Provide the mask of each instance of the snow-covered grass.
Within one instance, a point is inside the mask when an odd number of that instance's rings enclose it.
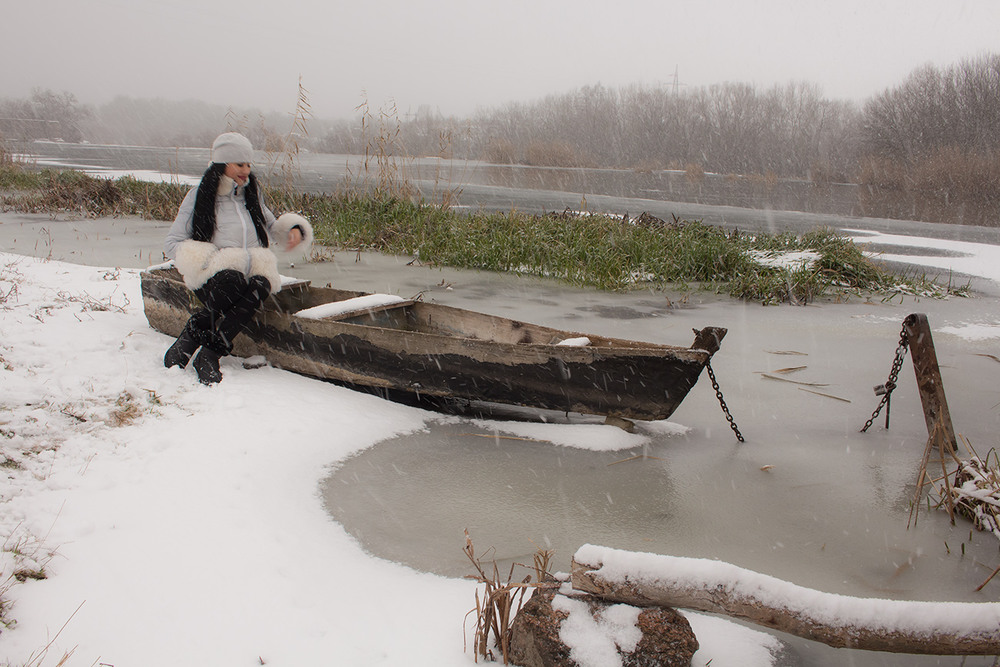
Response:
[[[143,314],[137,271],[78,266],[0,253],[0,468],[6,481],[0,489],[0,595],[5,605],[0,647],[3,664],[45,667],[71,654],[68,665],[372,665],[471,665],[474,657],[463,648],[472,631],[466,615],[475,605],[475,582],[418,572],[368,555],[323,509],[317,484],[337,462],[386,438],[418,431],[440,416],[267,367],[247,371],[233,358],[223,360],[224,382],[211,388],[200,385],[191,371],[162,368],[162,355],[170,340],[149,328]],[[770,665],[773,637],[719,619],[689,614],[701,646],[695,665]],[[573,425],[562,440],[575,446],[606,446],[607,427]],[[545,438],[559,442],[558,425],[546,425]],[[622,433],[621,447],[634,445],[634,437]]]
[[[808,250],[791,251],[785,252],[751,250],[748,254],[752,260],[764,266],[790,269],[802,267],[808,268],[821,258],[820,254],[814,251]]]

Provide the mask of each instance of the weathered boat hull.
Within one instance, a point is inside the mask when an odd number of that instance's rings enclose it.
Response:
[[[235,340],[234,354],[241,356],[263,355],[272,365],[309,376],[364,386],[435,396],[645,420],[669,418],[693,386],[727,330],[711,327],[699,331],[691,349],[594,336],[588,346],[555,345],[578,334],[436,304],[409,301],[338,318],[310,319],[294,314],[302,309],[364,295],[358,292],[301,285],[285,289],[271,297],[246,332]],[[145,271],[141,283],[146,316],[152,328],[176,337],[199,304],[174,270]]]

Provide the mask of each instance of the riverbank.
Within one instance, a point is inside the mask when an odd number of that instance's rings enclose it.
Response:
[[[574,285],[616,291],[704,284],[740,299],[765,303],[808,303],[820,298],[877,293],[924,295],[962,294],[969,286],[957,280],[936,281],[934,276],[910,270],[887,271],[841,233],[819,227],[804,234],[750,233],[678,218],[660,219],[645,212],[635,218],[567,210],[559,214],[530,215],[514,210],[506,212],[455,212],[446,207],[413,202],[410,183],[393,180],[372,189],[361,188],[353,194],[314,196],[285,188],[265,189],[265,199],[277,211],[297,211],[312,220],[316,240],[328,250],[352,249],[420,258],[422,262],[461,268],[559,279]],[[142,183],[134,178],[100,179],[75,170],[34,173],[13,165],[0,171],[0,181],[15,192],[3,195],[3,209],[57,216],[115,217],[137,216],[153,220],[169,220],[188,188],[175,184]]]

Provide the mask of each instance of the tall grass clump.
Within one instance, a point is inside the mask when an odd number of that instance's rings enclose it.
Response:
[[[860,248],[849,239],[838,236],[830,230],[822,229],[805,234],[801,237],[789,234],[769,236],[746,236],[745,246],[751,254],[751,260],[742,266],[729,282],[730,294],[735,297],[770,304],[785,302],[806,303],[831,292],[882,291],[899,284],[900,280],[865,256]],[[803,259],[782,263],[780,258],[788,257],[791,253],[808,253]]]
[[[25,168],[24,164],[8,147],[2,136],[0,136],[0,196],[4,196],[9,191],[32,189],[39,187],[39,181],[36,174]]]
[[[646,226],[611,216],[559,214],[536,216],[518,212],[479,212],[461,216],[427,204],[402,200],[348,197],[324,211],[313,210],[319,221],[317,239],[338,247],[416,256],[424,263],[553,278],[575,285],[614,291],[692,283],[726,292],[737,298],[764,303],[807,303],[832,292],[842,295],[865,292],[911,293],[932,296],[963,291],[939,287],[926,278],[898,276],[875,264],[854,242],[825,229],[799,237],[794,235],[760,236],[731,232],[695,221]],[[779,255],[806,251],[814,257],[809,261],[788,265],[772,265],[756,259],[761,254]]]
[[[0,188],[7,191],[0,196],[0,206],[6,209],[32,213],[71,213],[87,217],[116,217],[136,215],[148,219],[171,220],[189,187],[177,184],[147,183],[130,176],[124,176],[114,180],[95,178],[79,172],[68,170],[63,171],[45,170],[38,172],[21,171],[16,168],[0,168]]]

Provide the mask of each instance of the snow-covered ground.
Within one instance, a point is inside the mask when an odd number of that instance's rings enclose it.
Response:
[[[438,422],[458,419],[407,407],[270,368],[243,369],[234,358],[223,361],[224,382],[203,388],[190,371],[164,370],[160,359],[170,340],[150,329],[143,314],[137,270],[86,266],[24,256],[53,254],[52,235],[24,227],[12,233],[7,247],[24,248],[25,255],[0,254],[0,464],[6,483],[0,487],[0,587],[15,625],[0,632],[0,664],[46,666],[72,654],[66,665],[470,665],[468,644],[476,587],[472,581],[423,573],[371,555],[324,510],[317,486],[340,462],[389,438],[428,430]],[[779,642],[774,637],[719,618],[688,613],[701,647],[694,665],[771,665]],[[556,445],[601,450],[609,447],[609,426],[577,424],[549,424],[518,427]],[[955,321],[940,330],[966,340],[993,343],[1000,337],[995,299],[986,299],[980,316]],[[996,282],[996,247],[965,244],[948,250],[969,255],[960,266],[943,266]],[[99,238],[82,222],[68,256],[86,257],[79,240]],[[596,626],[586,626],[596,656],[607,655],[607,640]],[[127,230],[106,243],[135,244],[140,237]],[[620,448],[634,447],[633,437],[613,430]],[[601,667],[615,663],[595,657],[582,663]]]
[[[90,267],[0,253],[0,465],[6,478],[0,496],[1,581],[13,626],[0,633],[0,657],[9,665],[54,665],[70,653],[69,665],[435,665],[470,665],[474,656],[463,647],[473,626],[466,615],[475,605],[475,582],[426,574],[370,556],[325,513],[316,488],[331,465],[386,438],[421,429],[441,416],[269,368],[246,370],[229,357],[223,363],[224,381],[216,387],[202,387],[191,372],[162,368],[161,358],[170,340],[149,328],[142,311],[138,271]],[[716,618],[689,615],[701,645],[697,665],[768,665],[774,638]],[[588,447],[588,435],[576,424],[571,440]],[[602,427],[596,427],[592,444],[600,446]]]

